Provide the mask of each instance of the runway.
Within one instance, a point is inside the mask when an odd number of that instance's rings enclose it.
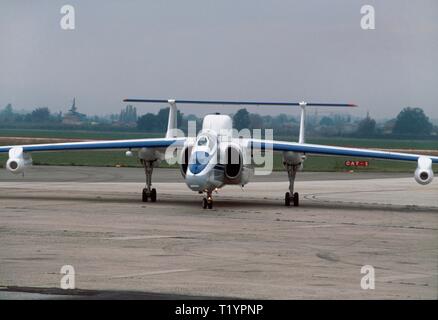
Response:
[[[142,203],[140,199],[144,176],[141,168],[34,167],[24,178],[13,176],[1,170],[0,178],[0,299],[103,298],[173,299],[184,298],[339,299],[438,299],[438,181],[424,187],[416,184],[411,174],[300,173],[296,185],[301,197],[301,207],[284,208],[284,195],[288,185],[285,173],[276,173],[268,177],[258,177],[244,188],[227,186],[214,196],[214,210],[201,209],[201,196],[188,190],[177,170],[163,169],[154,172],[154,186],[158,191],[158,203]],[[61,277],[60,270],[63,265],[73,265],[77,291],[59,290]],[[375,290],[361,289],[361,268],[364,264],[375,267]]]

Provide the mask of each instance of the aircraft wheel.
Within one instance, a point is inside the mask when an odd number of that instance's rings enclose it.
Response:
[[[290,206],[291,204],[291,199],[290,194],[291,193],[287,192],[285,194],[285,206]]]
[[[299,205],[299,195],[296,191],[293,196],[293,205],[296,207],[300,206]]]
[[[213,207],[213,200],[209,199],[211,200],[208,200],[207,203],[208,209],[212,209]]]
[[[148,202],[148,198],[147,189],[143,189],[142,194],[142,201],[144,202]]]
[[[203,198],[202,205],[203,209],[207,209],[208,205],[207,199],[205,198]]]
[[[156,202],[157,197],[157,193],[155,188],[154,187],[151,191],[150,195],[151,201],[152,202]]]

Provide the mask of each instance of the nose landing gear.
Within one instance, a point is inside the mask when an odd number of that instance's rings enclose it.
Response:
[[[212,209],[213,207],[213,201],[212,197],[211,192],[208,192],[206,197],[203,198],[202,205],[203,209]]]
[[[142,201],[144,202],[148,202],[149,198],[151,202],[156,202],[157,197],[157,193],[155,188],[152,188],[150,191],[146,188],[145,187],[142,191]]]

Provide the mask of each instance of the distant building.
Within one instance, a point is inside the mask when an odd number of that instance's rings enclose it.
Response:
[[[386,134],[392,134],[396,121],[396,119],[392,119],[383,124],[383,133]]]
[[[78,112],[75,103],[75,99],[74,97],[72,105],[70,109],[67,114],[64,115],[62,122],[63,124],[74,125],[79,125],[83,124],[86,120],[86,115]]]

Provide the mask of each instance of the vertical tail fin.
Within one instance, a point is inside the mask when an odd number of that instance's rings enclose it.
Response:
[[[299,105],[301,108],[301,113],[300,126],[299,139],[298,143],[302,144],[305,143],[305,129],[306,113],[306,109],[307,103],[305,102],[300,102]]]
[[[175,100],[168,100],[168,102],[170,106],[169,110],[168,125],[167,127],[166,138],[171,138],[176,137],[176,133],[175,130],[177,127],[177,109]]]

